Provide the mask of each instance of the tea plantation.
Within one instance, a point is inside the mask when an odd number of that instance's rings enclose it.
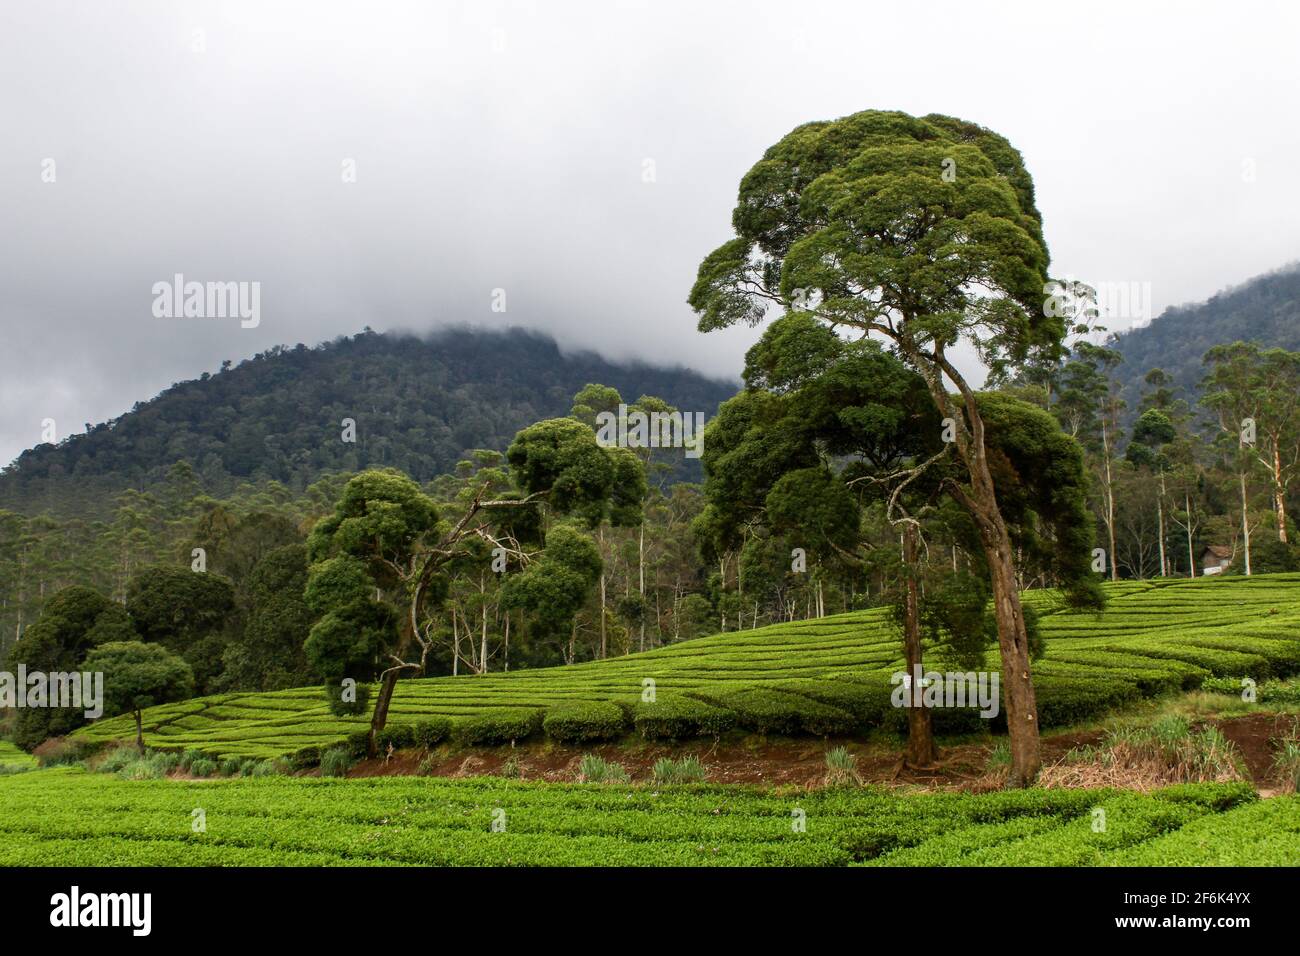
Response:
[[[0,866],[43,865],[816,865],[1300,865],[1300,797],[1257,799],[1248,784],[1181,785],[1147,795],[1097,790],[1027,790],[980,795],[944,794],[900,796],[872,788],[834,788],[789,794],[743,786],[649,787],[536,783],[490,778],[461,780],[415,777],[349,779],[297,777],[130,781],[67,767],[0,777]],[[194,832],[195,809],[203,810],[204,832]],[[1105,829],[1096,830],[1097,809],[1105,810]]]
[[[677,739],[738,729],[777,734],[834,735],[899,724],[903,712],[890,706],[890,674],[903,667],[898,637],[881,609],[712,636],[626,657],[559,668],[400,682],[390,718],[391,742],[432,744],[448,738],[466,744],[495,744],[537,735],[578,743],[636,734],[649,739]],[[1073,723],[1142,697],[1196,688],[1208,676],[1262,679],[1300,672],[1300,574],[1126,582],[1107,586],[1109,605],[1103,613],[1073,612],[1061,606],[1052,591],[1029,592],[1025,599],[1038,610],[1048,650],[1034,670],[1043,727]],[[307,761],[364,730],[368,719],[330,716],[320,687],[277,692],[221,695],[149,709],[144,716],[147,745],[160,749],[201,751],[211,755],[263,758],[294,754]],[[77,733],[92,742],[135,736],[130,716],[99,721]],[[938,732],[977,730],[985,724],[973,710],[936,710]],[[927,650],[927,666],[946,671],[941,647]],[[995,650],[984,666],[997,670]]]

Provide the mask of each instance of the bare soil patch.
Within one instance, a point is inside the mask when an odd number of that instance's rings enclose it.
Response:
[[[708,782],[803,788],[821,786],[826,775],[825,754],[832,747],[843,746],[856,757],[858,775],[864,783],[934,791],[953,790],[980,792],[1000,788],[999,774],[989,772],[989,758],[995,747],[993,740],[941,747],[940,760],[929,769],[903,768],[896,745],[851,739],[805,740],[752,737],[717,741],[693,741],[676,744],[629,743],[565,746],[544,741],[509,747],[458,749],[446,746],[431,751],[404,750],[390,756],[360,761],[349,771],[350,778],[420,774],[451,778],[504,774],[526,780],[573,782],[583,755],[591,752],[625,767],[634,783],[650,781],[656,760],[694,755],[705,765]],[[1295,718],[1287,714],[1262,713],[1211,721],[1240,752],[1251,780],[1264,796],[1275,792],[1278,784],[1273,775],[1273,761],[1278,739],[1291,731]],[[1099,744],[1106,736],[1100,729],[1044,736],[1042,743],[1044,767],[1059,763],[1070,751]]]
[[[574,782],[582,756],[590,752],[623,765],[635,783],[651,780],[654,763],[663,757],[677,759],[694,754],[706,766],[708,782],[803,788],[820,785],[826,774],[825,754],[831,748],[842,745],[857,758],[857,771],[863,782],[932,789],[980,789],[993,742],[963,744],[942,748],[940,761],[926,769],[902,768],[897,750],[891,746],[852,739],[804,740],[751,737],[738,740],[684,742],[679,744],[622,743],[573,747],[544,742],[505,747],[456,750],[442,746],[429,754],[413,749],[359,762],[348,772],[351,778],[419,774],[451,778],[500,774],[513,759],[520,779],[559,782]],[[1044,761],[1056,760],[1075,747],[1098,741],[1101,731],[1050,736],[1043,739]]]

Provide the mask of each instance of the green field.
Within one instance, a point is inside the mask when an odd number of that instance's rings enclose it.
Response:
[[[20,749],[8,741],[0,740],[0,773],[11,773],[17,770],[33,769],[38,765],[35,758]]]
[[[898,637],[880,609],[712,636],[640,654],[574,666],[485,675],[405,680],[398,686],[389,725],[432,721],[464,723],[494,716],[528,724],[528,731],[542,732],[539,720],[550,709],[605,700],[619,705],[619,731],[661,738],[710,734],[729,727],[788,735],[852,733],[900,720],[900,713],[889,705],[889,675],[902,666]],[[1300,671],[1300,574],[1163,580],[1106,585],[1110,604],[1102,614],[1072,612],[1061,607],[1052,591],[1029,592],[1026,600],[1039,610],[1048,652],[1034,667],[1043,727],[1075,723],[1139,698],[1195,687],[1208,675],[1262,679]],[[318,751],[366,727],[368,719],[331,717],[319,687],[277,692],[230,694],[163,706],[145,712],[146,741],[151,747],[261,758]],[[134,723],[126,716],[101,721],[77,733],[93,741],[134,737]],[[978,729],[982,721],[972,712],[936,712],[941,733]],[[646,680],[654,681],[655,702],[641,700]],[[929,666],[943,665],[941,650],[927,651]],[[986,668],[997,670],[997,652],[989,652]]]
[[[1247,785],[1183,785],[1147,795],[1109,791],[1033,790],[978,795],[944,794],[900,796],[870,787],[783,793],[742,786],[697,785],[663,788],[535,783],[489,778],[458,780],[412,777],[355,779],[289,778],[130,781],[61,767],[0,779],[0,865],[817,865],[1300,865],[1300,797],[1257,799]],[[202,810],[205,832],[194,833],[195,810]],[[1104,830],[1096,830],[1097,810],[1104,810]]]

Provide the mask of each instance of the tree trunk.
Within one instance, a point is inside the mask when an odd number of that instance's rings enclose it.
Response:
[[[600,578],[600,657],[603,661],[607,656],[607,634],[606,611],[607,602],[606,579],[603,569]]]
[[[1187,513],[1187,523],[1186,527],[1187,547],[1189,558],[1189,578],[1195,578],[1196,574],[1195,557],[1193,549],[1192,517],[1190,507],[1190,496],[1185,494],[1185,506]]]
[[[1160,567],[1159,574],[1162,577],[1166,576],[1167,570],[1167,566],[1165,550],[1165,536],[1163,512],[1163,475],[1162,478],[1162,490],[1157,500],[1158,538],[1159,562]]]
[[[384,672],[372,719],[367,741],[367,756],[373,758],[378,754],[377,737],[385,728],[390,705],[400,673],[400,669],[394,668]],[[403,627],[400,634],[398,646],[395,650],[395,656],[400,660],[405,660],[405,654],[413,639],[413,634],[407,627]]]
[[[372,758],[378,755],[377,738],[385,727],[391,701],[399,675],[398,671],[394,669],[385,673],[372,717],[371,725],[367,740],[367,756]]]
[[[644,557],[644,545],[645,539],[644,520],[640,527],[638,550],[638,564],[639,592],[641,600],[642,612],[639,631],[639,650],[645,651],[645,580]]]
[[[990,569],[995,613],[998,624],[1003,690],[1013,763],[1009,784],[1018,787],[1031,786],[1041,767],[1041,760],[1035,689],[1032,682],[1027,634],[1025,628],[1019,592],[1016,587],[1009,538],[999,515],[1000,535],[995,532],[984,544]]]
[[[453,604],[452,608],[453,630],[453,669],[452,676],[458,676],[459,650],[459,641],[458,618],[455,607]]]
[[[1285,489],[1282,479],[1282,468],[1280,454],[1280,442],[1274,442],[1272,471],[1273,469],[1275,508],[1278,525],[1278,537],[1280,542],[1287,544]]]
[[[1029,660],[1028,639],[1022,612],[1010,537],[998,504],[985,449],[983,420],[979,413],[976,395],[957,369],[938,352],[924,357],[911,341],[899,341],[926,381],[936,408],[957,423],[956,448],[970,475],[970,489],[955,487],[951,494],[975,520],[989,567],[1002,668],[1002,679],[1012,763],[1008,786],[1023,787],[1033,784],[1042,765],[1036,703]],[[963,423],[942,381],[945,375],[958,387],[965,415]]]
[[[1113,582],[1118,580],[1116,555],[1117,549],[1115,526],[1115,508],[1113,490],[1113,481],[1109,435],[1104,420],[1102,426],[1102,435],[1104,454],[1106,517],[1109,551],[1107,558],[1110,570],[1110,577]]]
[[[1250,577],[1251,571],[1250,530],[1248,514],[1248,503],[1246,474],[1243,472],[1239,474],[1241,501],[1245,575]]]
[[[136,741],[136,746],[138,751],[142,754],[144,753],[144,745],[142,731],[142,714],[141,710],[137,709],[133,712],[137,730]]]
[[[917,675],[923,674],[922,644],[920,630],[918,588],[916,578],[916,527],[908,524],[904,533],[904,560],[907,575],[905,601],[904,642],[907,673],[912,679],[912,697],[908,711],[908,737],[904,764],[913,768],[922,768],[932,765],[937,757],[932,734],[932,715],[928,707],[915,705],[920,696],[916,685]]]

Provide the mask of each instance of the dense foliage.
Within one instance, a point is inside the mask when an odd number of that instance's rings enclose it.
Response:
[[[394,466],[422,483],[451,470],[467,451],[483,447],[503,451],[518,430],[532,422],[568,413],[571,396],[588,382],[605,382],[631,397],[647,394],[667,396],[679,408],[710,414],[736,387],[684,370],[609,362],[591,353],[562,354],[552,339],[519,329],[497,332],[451,329],[426,338],[367,332],[315,346],[277,347],[239,364],[224,363],[220,373],[177,384],[114,420],[87,427],[87,432],[26,451],[0,475],[0,507],[33,515],[45,509],[58,516],[106,518],[116,496],[127,489],[145,491],[161,486],[175,461],[188,460],[208,493],[225,496],[243,482],[278,481],[297,493],[326,473]],[[681,477],[699,476],[690,459],[678,458]],[[344,441],[344,418],[355,422],[355,442]]]
[[[751,787],[704,785],[553,784],[488,778],[462,780],[386,777],[352,780],[274,777],[190,782],[121,780],[113,776],[58,769],[0,778],[0,865],[264,865],[287,866],[376,865],[822,866],[1043,865],[1295,865],[1300,862],[1300,797],[1281,796],[1259,801],[1245,784],[1176,785],[1147,795],[1100,790],[1035,790],[976,795],[960,794],[894,795],[879,789],[831,788],[809,792],[779,792]],[[193,833],[190,814],[197,804],[221,824]],[[1099,833],[1092,824],[1097,807],[1106,811],[1109,825]]]

